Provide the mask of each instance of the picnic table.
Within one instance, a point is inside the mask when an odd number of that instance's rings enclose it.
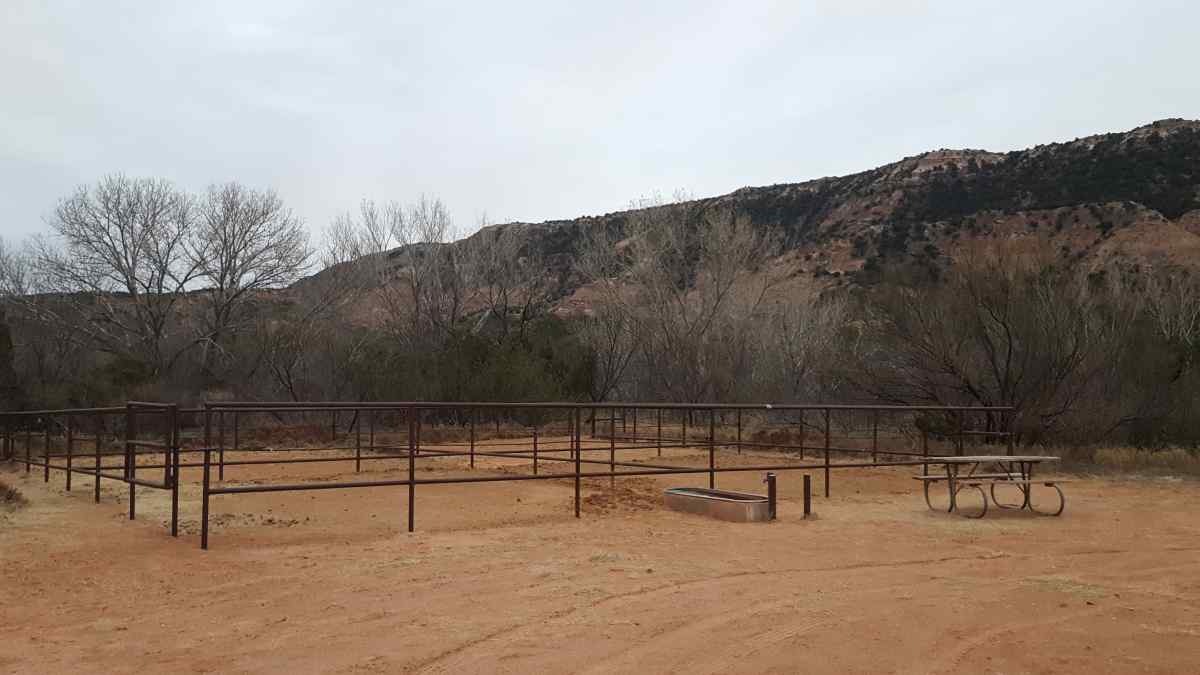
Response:
[[[947,512],[958,511],[966,517],[981,518],[988,512],[988,496],[997,507],[1005,509],[1027,509],[1035,513],[1054,516],[1060,515],[1065,507],[1065,497],[1059,485],[1063,480],[1049,479],[1035,480],[1033,476],[1035,467],[1041,464],[1060,461],[1058,457],[1039,455],[982,455],[978,456],[948,456],[930,457],[928,464],[939,464],[945,467],[945,475],[930,475],[927,467],[923,475],[912,477],[923,483],[925,501],[930,509],[935,509],[930,499],[930,485],[946,482],[949,499]],[[1031,496],[1034,484],[1052,488],[1057,493],[1059,501],[1058,508],[1054,512],[1038,511],[1033,505]],[[977,516],[965,513],[958,509],[957,496],[963,489],[975,489],[981,494],[983,508]],[[1005,503],[996,498],[997,485],[1017,487],[1021,494],[1020,503]]]

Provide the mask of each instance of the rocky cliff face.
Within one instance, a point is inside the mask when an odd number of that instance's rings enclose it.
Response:
[[[786,247],[776,263],[786,271],[795,290],[847,283],[869,284],[884,265],[908,262],[934,266],[948,265],[968,242],[992,239],[1026,239],[1032,248],[1052,252],[1071,264],[1100,265],[1115,261],[1130,265],[1200,267],[1200,121],[1163,120],[1123,133],[1106,134],[1001,154],[978,150],[936,150],[856,174],[797,183],[740,189],[727,195],[697,200],[701,208],[732,208],[760,227],[778,231]],[[569,220],[495,225],[520,231],[526,249],[539,252],[558,288],[559,312],[571,313],[587,307],[586,287],[571,266],[577,245],[587,228],[624,228],[632,211]],[[403,253],[395,250],[390,256],[402,266]]]

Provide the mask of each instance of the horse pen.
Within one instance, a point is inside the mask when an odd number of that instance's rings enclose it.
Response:
[[[194,409],[167,403],[131,402],[121,407],[5,413],[0,419],[7,470],[0,478],[31,497],[31,506],[0,519],[7,642],[0,650],[0,669],[247,670],[288,666],[308,671],[673,670],[791,670],[820,654],[815,670],[947,671],[979,658],[995,671],[1059,671],[1105,654],[1123,669],[1173,672],[1190,662],[1178,647],[1148,655],[1147,644],[1197,646],[1198,563],[1190,483],[1085,479],[1072,484],[1072,507],[1060,520],[1004,511],[978,522],[926,509],[911,476],[929,474],[939,457],[1014,454],[1008,408],[834,405],[609,403],[291,402],[210,402]],[[765,473],[779,475],[779,518],[770,524],[734,524],[662,509],[662,492],[679,485],[761,492]],[[813,479],[812,518],[805,511],[804,475]],[[899,640],[905,650],[860,649]]]

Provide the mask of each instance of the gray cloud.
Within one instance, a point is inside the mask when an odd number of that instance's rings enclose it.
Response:
[[[1164,116],[1200,117],[1200,89],[1193,80],[1200,6],[1183,2],[966,2],[595,3],[213,2],[59,2],[7,0],[0,14],[0,233],[10,240],[38,230],[57,198],[109,171],[167,177],[192,190],[230,179],[277,189],[315,231],[364,197],[409,200],[422,193],[441,195],[462,227],[470,228],[484,211],[493,221],[550,219],[616,210],[640,194],[684,188],[698,195],[861,170],[938,146],[1004,150],[1132,127]]]

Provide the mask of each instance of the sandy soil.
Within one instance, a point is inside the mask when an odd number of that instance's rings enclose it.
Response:
[[[1068,509],[1061,519],[993,511],[983,521],[927,511],[907,468],[835,472],[832,499],[815,498],[816,519],[802,520],[799,474],[782,474],[779,521],[769,524],[730,524],[660,509],[658,492],[665,486],[707,484],[704,476],[620,479],[614,492],[604,480],[587,484],[583,518],[573,518],[571,482],[547,481],[422,487],[417,492],[416,533],[405,532],[406,488],[214,496],[211,551],[198,550],[196,470],[187,472],[181,538],[168,537],[166,493],[139,489],[139,520],[127,521],[123,487],[106,480],[101,505],[91,503],[91,478],[78,476],[69,495],[58,473],[49,482],[9,469],[0,476],[30,498],[28,508],[0,514],[0,672],[680,672],[1036,673],[1089,672],[1179,673],[1200,671],[1200,484],[1168,480],[1082,480],[1068,484]],[[343,464],[311,464],[280,467],[230,467],[230,483],[350,478]],[[760,491],[760,474],[720,474],[719,487]],[[400,460],[376,462],[359,477],[402,476]],[[464,463],[446,458],[422,476],[466,474]],[[702,461],[688,451],[674,450],[671,462]],[[764,461],[748,456],[721,458],[722,463]],[[489,459],[476,473],[501,470]],[[528,470],[511,459],[504,470]]]

